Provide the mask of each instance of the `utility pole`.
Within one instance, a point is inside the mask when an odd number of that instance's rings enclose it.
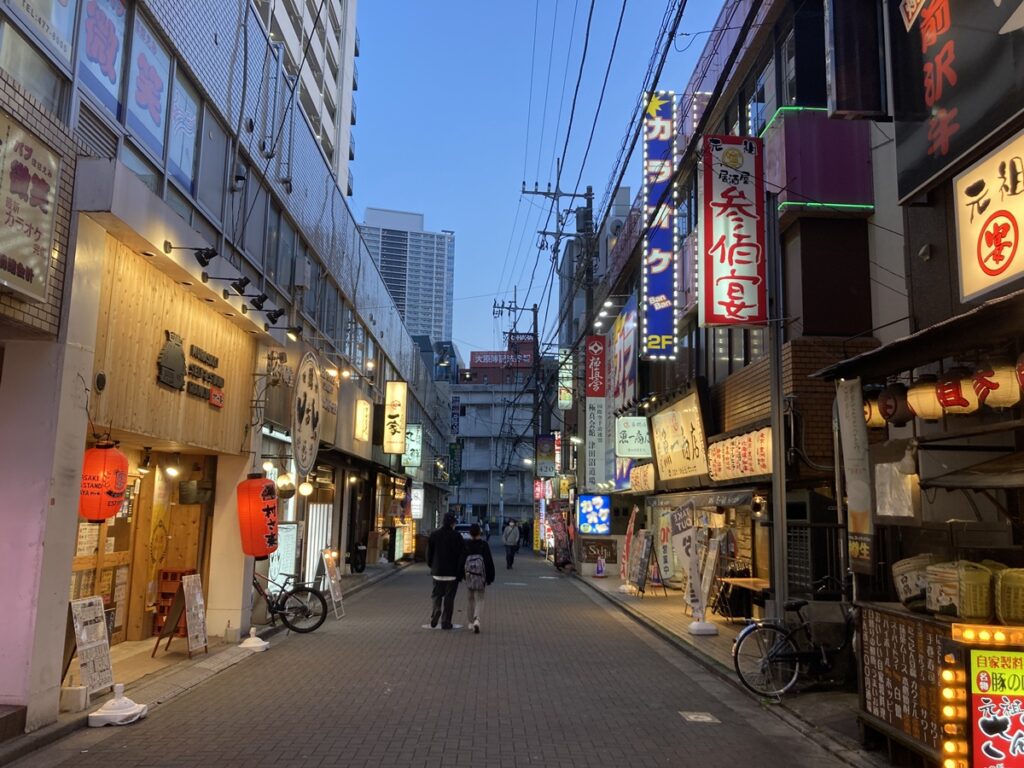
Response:
[[[787,563],[786,450],[784,415],[784,388],[782,358],[782,348],[784,341],[784,321],[782,263],[778,228],[777,195],[768,193],[766,210],[771,212],[766,221],[768,294],[769,306],[769,348],[772,451],[772,465],[773,469],[771,506],[772,514],[772,591],[774,602],[773,616],[782,619],[784,614],[783,606],[787,598],[788,567]]]

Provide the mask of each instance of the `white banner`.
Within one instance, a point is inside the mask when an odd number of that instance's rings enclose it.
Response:
[[[607,439],[606,435],[607,405],[605,397],[587,397],[586,401],[585,426],[585,489],[596,492],[601,490],[601,485],[609,480],[606,462]]]
[[[615,453],[616,457],[641,458],[651,458],[651,447],[649,426],[647,417],[641,416],[621,416],[616,419],[615,426]]]
[[[839,429],[846,486],[848,543],[851,568],[862,573],[872,573],[872,549],[873,532],[871,479],[867,427],[864,418],[863,400],[860,378],[838,382],[836,398],[838,406]]]

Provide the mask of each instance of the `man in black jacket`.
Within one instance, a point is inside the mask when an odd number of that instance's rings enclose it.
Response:
[[[461,534],[453,530],[458,518],[451,512],[445,514],[442,526],[433,532],[428,539],[427,562],[433,578],[431,628],[435,628],[440,618],[442,629],[449,630],[453,629],[452,619],[455,597],[462,575],[460,571],[464,549],[464,542]]]

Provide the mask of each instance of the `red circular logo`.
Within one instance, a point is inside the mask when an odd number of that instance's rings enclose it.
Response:
[[[987,219],[980,232],[977,245],[977,258],[981,271],[990,276],[997,276],[1005,272],[1012,262],[1016,253],[1018,242],[1018,225],[1014,216],[1006,210],[1000,210],[995,212]]]
[[[989,691],[991,684],[991,680],[987,671],[982,670],[978,672],[976,679],[976,687],[979,692],[984,693]]]

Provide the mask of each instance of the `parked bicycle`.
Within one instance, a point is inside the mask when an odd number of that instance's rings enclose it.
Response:
[[[813,623],[804,617],[803,610],[808,604],[808,600],[789,600],[783,606],[787,614],[796,614],[798,622],[770,619],[753,621],[740,632],[733,645],[734,666],[740,680],[745,687],[756,694],[768,697],[780,697],[793,688],[801,674],[821,678],[833,672],[837,661],[854,642],[857,620],[857,612],[847,599],[845,586],[833,577],[827,576],[814,584],[819,593],[838,587],[843,597],[839,605],[843,618],[843,631],[839,644],[831,644],[815,638]]]
[[[297,584],[293,587],[288,587],[295,577],[291,574],[282,574],[285,578],[284,585],[280,584],[260,574],[254,573],[252,583],[255,590],[266,602],[272,624],[279,615],[286,628],[299,633],[309,633],[321,626],[326,619],[327,611],[327,604],[323,595],[317,590],[305,585]],[[261,584],[260,580],[266,583],[266,588]]]

